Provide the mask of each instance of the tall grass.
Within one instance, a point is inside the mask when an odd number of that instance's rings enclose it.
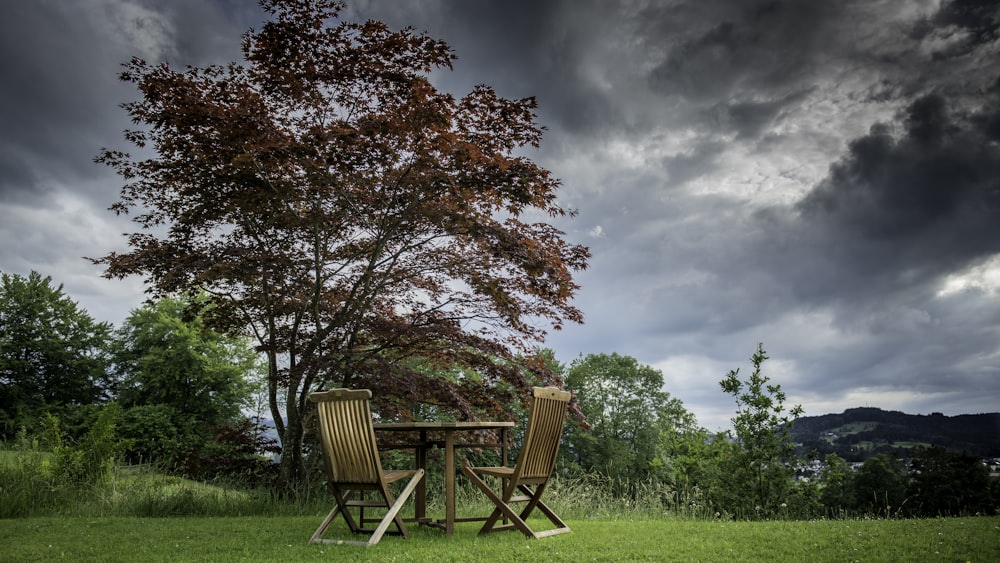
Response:
[[[622,482],[599,474],[583,474],[573,477],[553,477],[544,495],[545,502],[556,508],[557,512],[570,518],[583,519],[612,520],[628,518],[655,518],[670,517],[693,518],[712,518],[712,513],[696,501],[698,492],[683,494],[666,484],[653,481]],[[463,489],[474,497],[465,502],[472,504],[477,500],[484,502],[484,497],[470,486]]]
[[[39,450],[35,443],[14,451],[0,452],[0,518],[65,515],[70,516],[138,517],[205,516],[251,516],[320,514],[329,510],[333,500],[323,486],[304,490],[293,496],[279,496],[262,487],[202,483],[161,473],[151,466],[116,467],[110,478],[94,484],[61,482],[53,471],[52,456]],[[629,498],[619,497],[622,485],[599,475],[584,475],[571,478],[554,477],[545,494],[545,502],[567,518],[613,520],[627,518],[683,517],[696,518],[712,516],[697,507],[679,503],[677,494],[663,485],[643,482],[629,484]],[[486,497],[472,485],[461,479],[455,495],[461,516],[478,516],[489,513],[493,508]],[[428,512],[443,513],[443,484],[432,478],[428,484]]]
[[[72,492],[63,487],[51,470],[51,454],[40,450],[38,440],[27,441],[21,436],[17,451],[0,451],[0,518],[24,517],[56,510],[71,500]]]
[[[325,487],[318,483],[293,495],[279,494],[256,484],[205,483],[161,473],[153,466],[116,466],[108,477],[92,481],[68,480],[60,473],[56,456],[41,450],[38,442],[21,439],[13,451],[0,450],[0,518],[53,516],[150,517],[206,517],[287,516],[323,514],[334,504]],[[621,482],[598,474],[584,474],[571,477],[553,477],[544,496],[544,501],[566,519],[612,521],[633,519],[730,520],[760,520],[753,515],[721,514],[713,510],[697,489],[678,491],[666,484],[654,481]],[[456,492],[456,503],[460,517],[483,516],[494,508],[480,491],[460,478]],[[431,470],[427,485],[428,514],[443,515],[444,485],[440,470]],[[876,513],[832,513],[818,516],[827,519],[878,518],[900,518],[900,511],[880,510]],[[791,506],[785,513],[772,516],[771,520],[792,520],[815,519],[797,514]]]
[[[328,509],[330,500],[325,492],[305,492],[293,498],[280,498],[267,489],[203,483],[161,473],[148,466],[132,467],[115,467],[107,478],[91,482],[66,479],[59,470],[55,456],[40,449],[37,441],[20,442],[14,451],[0,451],[0,518],[14,518],[48,516],[104,516],[137,517],[289,515],[311,514]]]

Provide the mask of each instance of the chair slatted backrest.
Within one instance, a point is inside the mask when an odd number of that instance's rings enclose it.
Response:
[[[335,483],[378,484],[382,473],[369,404],[371,394],[370,390],[333,389],[328,391],[310,394],[309,400],[317,404],[324,459],[330,481]]]
[[[571,395],[570,391],[563,391],[553,387],[544,388],[536,387],[533,390],[533,403],[523,444],[516,466],[516,479],[521,480],[547,480],[553,471],[563,430],[564,421]]]

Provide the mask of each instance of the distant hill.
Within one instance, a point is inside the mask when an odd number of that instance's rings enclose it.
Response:
[[[904,457],[908,449],[921,446],[939,446],[955,452],[963,452],[984,457],[1000,457],[1000,413],[994,413],[948,416],[938,413],[927,415],[914,415],[874,408],[852,408],[842,413],[798,418],[793,425],[791,435],[797,444],[796,453],[802,455],[815,450],[821,457],[827,453],[834,453],[849,461],[862,461],[878,453],[897,451]]]

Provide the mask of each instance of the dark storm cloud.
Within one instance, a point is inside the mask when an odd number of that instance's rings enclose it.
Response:
[[[720,103],[705,112],[706,122],[710,123],[714,121],[719,131],[723,133],[735,132],[737,141],[757,139],[763,134],[769,131],[776,119],[780,117],[783,109],[787,107],[797,105],[808,96],[809,90],[804,89],[779,98],[764,100],[748,100]]]
[[[0,200],[26,201],[51,191],[46,178],[53,175],[61,179],[94,176],[94,170],[89,158],[77,158],[83,149],[81,141],[91,140],[90,132],[100,128],[111,112],[96,103],[102,93],[100,71],[94,68],[91,54],[93,42],[83,27],[75,25],[77,19],[51,2],[35,6],[17,2],[5,7],[0,30],[0,71],[4,84],[0,93]],[[106,69],[104,75],[112,75],[116,70]]]
[[[94,2],[12,2],[5,6],[0,24],[0,73],[4,84],[0,91],[0,201],[43,202],[58,188],[80,191],[97,179],[107,176],[107,171],[92,162],[101,147],[117,142],[129,122],[118,104],[134,97],[134,89],[115,80],[122,67],[133,55],[155,62],[169,59],[189,64],[224,63],[238,56],[238,39],[244,19],[255,12],[242,7],[232,9],[227,16],[243,15],[237,22],[226,20],[212,4],[192,1],[166,3],[106,0]],[[112,200],[106,199],[98,204],[106,207]],[[107,198],[107,192],[91,195]]]
[[[438,2],[404,3],[382,2],[352,3],[348,8],[350,13],[384,20],[401,25],[411,25],[416,29],[446,40],[456,53],[455,72],[440,75],[441,86],[465,93],[475,84],[484,83],[494,86],[501,95],[516,98],[532,96],[538,100],[541,119],[551,132],[547,143],[559,144],[565,135],[572,136],[575,141],[647,125],[640,119],[634,119],[626,112],[633,94],[628,74],[635,67],[644,63],[647,56],[638,45],[635,15],[626,4],[593,0],[576,0],[492,2],[469,2],[461,0],[443,0]]]
[[[670,185],[675,187],[682,186],[689,181],[702,175],[705,171],[715,167],[719,155],[723,152],[724,146],[720,141],[711,140],[703,142],[694,143],[690,150],[680,154],[669,155],[663,158],[662,163],[668,174]]]
[[[677,19],[651,17],[646,28],[666,30],[660,43],[652,32],[642,38],[643,45],[659,45],[660,61],[649,74],[650,88],[697,117],[673,122],[701,128],[684,149],[661,160],[669,179],[647,177],[647,187],[617,182],[618,206],[641,197],[646,206],[641,219],[632,214],[619,218],[625,236],[595,243],[594,277],[610,272],[598,285],[615,287],[614,295],[581,293],[589,319],[626,319],[632,331],[610,331],[590,344],[650,359],[701,353],[734,361],[759,338],[801,374],[789,386],[801,395],[824,400],[847,397],[853,388],[886,393],[926,411],[959,406],[956,388],[996,394],[1000,306],[990,291],[973,287],[942,294],[947,281],[1000,255],[1000,161],[998,157],[997,62],[987,39],[994,28],[996,9],[974,11],[985,23],[942,16],[966,9],[945,3],[940,11],[887,24],[875,18],[879,5],[828,3],[816,21],[790,4],[774,3],[772,12],[744,8],[718,11],[722,20],[691,16],[706,7],[673,3],[656,11]],[[794,206],[752,206],[739,199],[677,196],[658,202],[648,195],[686,184],[725,164],[726,151],[763,142],[795,152],[803,146],[781,142],[784,117],[815,105],[829,83],[851,85],[846,109],[870,105],[899,110],[869,125],[870,131],[829,152],[830,168]],[[843,112],[824,116],[827,127],[842,127]],[[601,218],[608,234],[617,223],[605,213]]]
[[[1000,28],[1000,19],[996,19],[997,5],[995,0],[956,0],[943,4],[938,12],[914,26],[913,37],[920,39],[925,39],[943,29],[962,33],[962,38],[933,53],[935,58],[950,58],[966,55],[974,51],[977,47],[991,43],[997,39]]]
[[[830,174],[797,207],[807,228],[823,232],[843,248],[837,257],[838,268],[848,269],[853,283],[866,293],[878,294],[901,286],[937,282],[941,276],[957,271],[1000,252],[1000,147],[987,136],[989,129],[980,125],[998,119],[995,106],[967,115],[949,110],[946,99],[934,93],[915,100],[903,113],[896,125],[903,129],[897,138],[889,125],[874,125],[870,134],[850,142],[849,153],[831,167]]]
[[[817,69],[816,64],[825,51],[838,50],[845,37],[836,35],[841,12],[845,11],[850,3],[838,2],[752,1],[740,3],[709,1],[658,5],[648,8],[641,16],[647,20],[642,41],[655,51],[663,51],[662,60],[648,73],[653,89],[668,95],[678,95],[691,100],[724,100],[755,92],[781,91],[798,85]]]

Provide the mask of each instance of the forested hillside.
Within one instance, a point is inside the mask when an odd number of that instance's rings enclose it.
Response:
[[[939,446],[954,452],[962,452],[985,457],[1000,457],[1000,413],[991,413],[948,416],[937,413],[929,415],[915,415],[875,408],[852,408],[842,413],[800,418],[795,421],[791,434],[793,440],[798,444],[797,451],[801,456],[815,449],[821,456],[833,452],[849,461],[862,461],[876,454],[931,445]]]

